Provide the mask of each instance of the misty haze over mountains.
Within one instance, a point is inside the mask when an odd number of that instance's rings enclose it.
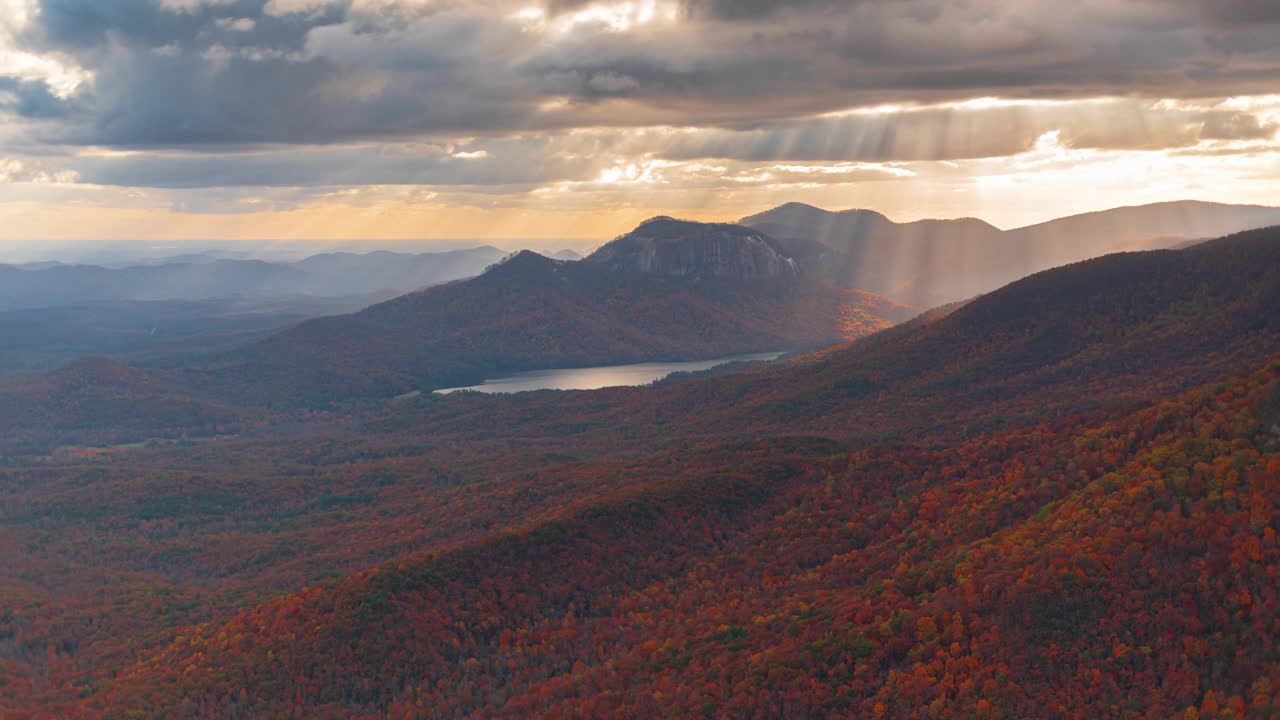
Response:
[[[244,296],[269,297],[310,296],[327,298],[408,292],[428,286],[475,275],[508,254],[496,248],[486,247],[467,250],[415,255],[382,251],[363,254],[339,253],[317,255],[289,263],[187,257],[153,263],[116,268],[85,265],[0,266],[0,308],[52,306],[89,301],[121,301],[198,300]]]
[[[1206,239],[1280,223],[1280,208],[1191,202],[1177,202],[1116,209],[1068,217],[1005,232],[976,218],[896,223],[870,209],[833,212],[794,202],[740,221],[791,245],[792,254],[837,284],[867,290],[922,309],[970,297],[994,289],[1033,272],[1114,252],[1174,247],[1195,239]]]
[[[261,261],[283,264],[295,263],[317,255],[361,255],[379,251],[407,255],[437,254],[491,247],[510,249],[521,247],[524,241],[514,239],[456,240],[352,240],[339,242],[302,238],[293,240],[176,240],[168,242],[95,240],[22,242],[18,241],[0,242],[0,265],[39,267],[58,264],[73,265],[90,265],[111,268],[182,263],[206,263],[220,260]],[[591,242],[567,239],[556,245],[570,248],[591,247]]]
[[[1280,222],[1280,208],[1228,205],[1188,201],[1100,211],[1006,231],[974,218],[897,223],[872,210],[829,211],[799,203],[789,203],[739,221],[777,240],[778,251],[839,286],[870,291],[921,308],[969,297],[1035,271],[1115,251],[1169,247]],[[296,255],[306,243],[265,245],[258,250],[200,247],[188,253],[174,253],[182,246],[118,245],[111,251],[81,252],[77,262],[58,260],[59,252],[23,263],[0,264],[0,309],[111,300],[198,300],[244,296],[313,296],[329,298],[407,292],[474,275],[511,253],[489,245],[421,254],[388,250],[328,252],[297,259],[272,258],[283,252]],[[556,260],[576,260],[584,256],[571,248],[541,253]]]
[[[868,292],[917,311],[979,295],[1032,272],[1114,251],[1180,246],[1194,240],[1280,222],[1280,209],[1187,202],[1108,210],[1005,232],[974,218],[896,223],[870,210],[832,212],[794,202],[743,220],[741,225],[695,223],[658,217],[595,251],[581,268],[566,269],[558,283],[571,294],[555,301],[540,296],[545,287],[505,269],[497,276],[454,291],[473,297],[441,315],[430,294],[416,301],[422,315],[388,331],[401,338],[388,358],[391,367],[417,351],[405,346],[405,338],[419,337],[422,322],[454,328],[491,323],[496,332],[505,312],[516,318],[548,313],[558,321],[570,316],[605,312],[593,322],[605,329],[590,351],[546,355],[541,361],[521,350],[521,362],[503,362],[516,345],[473,348],[464,356],[488,358],[477,367],[514,370],[551,367],[557,364],[696,359],[735,352],[769,350],[841,338],[840,332],[756,333],[781,304],[752,321],[738,313],[714,341],[691,345],[692,336],[672,344],[657,316],[636,336],[619,344],[617,328],[628,323],[620,296],[609,300],[599,272],[667,276],[672,281],[785,278],[807,288],[808,303],[825,294],[830,310],[840,306],[835,289]],[[446,252],[413,254],[389,251],[325,253],[291,261],[225,258],[223,250],[206,250],[118,266],[74,265],[50,261],[20,265],[0,265],[0,330],[8,340],[0,350],[0,368],[48,368],[84,355],[102,354],[127,362],[152,362],[246,346],[310,318],[351,313],[408,293],[477,276],[509,256],[506,251],[487,246]],[[422,361],[463,382],[482,379],[463,365]],[[560,263],[582,260],[579,253],[568,249],[542,254]],[[519,297],[520,303],[492,304],[486,295]],[[526,259],[523,264],[536,274],[544,266]],[[578,342],[597,332],[580,330]]]
[[[0,368],[43,368],[84,355],[101,354],[137,362],[193,353],[225,350],[311,317],[352,312],[407,292],[476,275],[508,254],[494,247],[427,254],[409,254],[389,252],[322,254],[294,262],[220,259],[206,253],[118,267],[48,263],[0,267]]]

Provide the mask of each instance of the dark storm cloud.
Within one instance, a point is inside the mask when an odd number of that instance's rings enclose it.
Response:
[[[157,0],[44,0],[40,5],[39,25],[32,40],[47,47],[86,57],[92,57],[112,42],[131,48],[154,48],[173,45],[200,47],[216,42],[235,44],[249,42],[282,51],[300,49],[312,28],[343,22],[347,14],[342,5],[325,6],[312,13],[276,15],[265,13],[267,2],[263,0],[230,0],[212,3],[194,3],[166,8]],[[245,34],[218,20],[250,19],[256,21],[253,30]]]
[[[50,131],[50,141],[127,147],[174,147],[248,145],[266,143],[312,144],[362,138],[420,134],[425,131],[500,131],[521,125],[530,99],[510,73],[496,73],[471,54],[498,40],[485,18],[453,16],[440,22],[413,24],[428,14],[410,13],[353,17],[340,5],[323,6],[313,11],[274,15],[263,1],[195,4],[175,11],[141,0],[109,4],[67,0],[46,0],[33,43],[65,52],[96,72],[89,116]]]
[[[589,106],[618,97],[644,101],[649,116],[674,124],[725,125],[749,118],[768,119],[883,103],[954,100],[982,96],[1057,98],[1121,95],[1183,97],[1274,92],[1274,73],[1280,72],[1280,31],[1252,26],[1225,28],[1206,19],[1204,7],[1146,1],[1064,4],[1027,0],[950,3],[933,0],[869,1],[833,4],[825,3],[751,3],[662,32],[573,38],[542,50],[519,67],[539,80],[543,92],[562,92],[587,101],[580,111],[597,125],[622,121]],[[598,76],[632,79],[615,92],[602,92],[590,80]]]
[[[77,109],[75,100],[59,98],[53,94],[47,84],[37,81],[0,76],[0,110],[7,110],[20,118],[31,119],[51,119],[64,118]]]

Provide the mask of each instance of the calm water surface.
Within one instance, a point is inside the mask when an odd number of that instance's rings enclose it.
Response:
[[[447,394],[462,391],[476,391],[486,393],[513,393],[546,389],[565,390],[588,390],[619,386],[639,386],[646,385],[676,372],[694,372],[706,370],[732,362],[771,361],[781,357],[785,353],[777,352],[738,355],[707,361],[655,363],[525,372],[488,380],[482,384],[469,387],[436,390],[436,394]]]

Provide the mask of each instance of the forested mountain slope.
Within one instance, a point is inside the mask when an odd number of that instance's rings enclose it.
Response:
[[[520,253],[474,279],[433,288],[372,307],[354,315],[312,320],[248,349],[219,371],[223,376],[251,383],[250,396],[289,396],[295,401],[388,397],[405,392],[476,383],[493,374],[508,371],[663,360],[707,359],[742,352],[813,348],[866,335],[909,317],[912,311],[866,292],[843,290],[796,276],[786,260],[751,236],[731,236],[713,253],[692,256],[682,273],[653,272],[631,264],[602,261],[609,247],[581,262],[560,262],[529,252]]]
[[[673,455],[669,471],[645,487],[455,551],[415,558],[265,604],[223,626],[197,629],[139,666],[98,703],[143,717],[438,717],[638,717],[730,714],[735,717],[918,717],[923,707],[941,717],[1172,717],[1238,718],[1275,712],[1280,677],[1275,626],[1280,541],[1280,363],[1252,374],[1094,423],[1058,424],[979,437],[951,449],[931,452],[903,445],[839,455],[822,442],[750,443],[727,449],[724,466],[690,467]]]
[[[1183,250],[1117,254],[1039,273],[962,305],[943,309],[856,342],[761,371],[650,391],[618,390],[602,394],[455,399],[427,404],[404,423],[422,432],[466,435],[496,416],[513,432],[559,439],[577,430],[597,442],[615,432],[659,442],[674,435],[804,432],[883,440],[929,436],[962,437],[979,429],[1023,424],[1125,402],[1138,402],[1181,391],[1229,372],[1240,372],[1280,349],[1280,229],[1264,229],[1217,240]],[[566,416],[591,420],[549,425],[540,420],[551,406]]]

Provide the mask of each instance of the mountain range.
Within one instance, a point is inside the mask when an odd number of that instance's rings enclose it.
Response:
[[[213,364],[214,376],[257,397],[270,397],[287,388],[295,401],[388,397],[412,391],[473,384],[498,373],[525,370],[718,357],[747,351],[809,349],[866,335],[909,317],[913,311],[871,294],[810,280],[764,236],[741,226],[705,224],[658,218],[611,242],[579,262],[556,261],[528,251],[511,256],[478,277],[423,290],[349,315],[310,320]]]
[[[897,223],[869,209],[832,212],[794,202],[742,219],[739,224],[757,230],[782,257],[836,285],[883,295],[899,303],[923,309],[971,297],[1040,270],[1117,251],[1169,247],[1280,222],[1280,208],[1191,202],[1175,202],[1089,213],[1006,231],[974,218]],[[382,299],[479,274],[509,254],[492,246],[421,254],[381,251],[365,253],[338,252],[316,255],[297,261],[266,261],[204,253],[149,258],[144,262],[93,265],[41,262],[0,266],[0,310],[54,307],[118,301],[203,301],[212,299],[313,297]],[[576,261],[582,257],[571,249],[546,254],[555,260]]]
[[[500,373],[650,361],[703,359],[745,352],[813,349],[880,330],[940,301],[971,298],[1006,276],[1020,276],[1043,265],[1132,246],[1189,244],[1184,238],[1224,227],[1250,226],[1277,215],[1273,208],[1180,203],[1109,211],[1006,232],[972,219],[897,224],[869,211],[833,213],[794,203],[734,225],[654,218],[576,262],[560,261],[527,252],[508,257],[494,249],[416,256],[387,253],[319,255],[290,265],[216,260],[111,270],[60,265],[40,270],[7,270],[31,283],[33,277],[62,293],[105,294],[118,282],[136,295],[166,295],[165,286],[198,296],[255,289],[263,295],[179,306],[170,301],[97,302],[74,308],[15,310],[0,316],[14,330],[0,365],[37,368],[84,353],[152,367],[161,388],[176,383],[200,401],[220,405],[298,407],[381,400],[412,392],[474,384]],[[343,296],[352,290],[420,284],[466,274],[476,275],[387,300],[387,295]],[[42,275],[81,272],[112,282],[76,281]],[[19,284],[6,286],[18,302],[33,302]],[[331,298],[275,295],[297,290],[340,296]],[[909,302],[901,304],[866,291],[868,287]],[[912,280],[902,282],[902,267],[912,267]]]
[[[1206,239],[1280,223],[1280,208],[1192,202],[1177,202],[1116,209],[1068,217],[1006,232],[975,218],[897,223],[869,209],[832,212],[795,202],[743,219],[740,223],[787,242],[794,259],[840,285],[862,289],[914,307],[927,308],[973,297],[1040,270],[1120,251],[1174,247],[1190,240]]]
[[[871,286],[920,303],[970,297],[1005,275],[1021,276],[1063,258],[1078,259],[1137,244],[1157,233],[1159,245],[1176,244],[1169,234],[1200,232],[1220,226],[1249,226],[1280,214],[1276,209],[1182,203],[1082,216],[1005,234],[979,221],[930,221],[900,226],[867,211],[832,214],[805,206],[787,205],[743,225],[689,222],[666,217],[653,218],[575,263],[557,262],[529,252],[516,255],[478,277],[404,296],[351,315],[310,320],[250,347],[214,366],[221,392],[307,403],[393,396],[418,390],[470,385],[504,372],[681,359],[702,359],[743,352],[813,348],[862,336],[902,320],[930,305],[900,305],[865,290]],[[900,285],[895,276],[903,262],[918,270],[915,284]],[[808,240],[780,240],[802,231],[810,233]],[[926,263],[918,255],[936,255]]]

